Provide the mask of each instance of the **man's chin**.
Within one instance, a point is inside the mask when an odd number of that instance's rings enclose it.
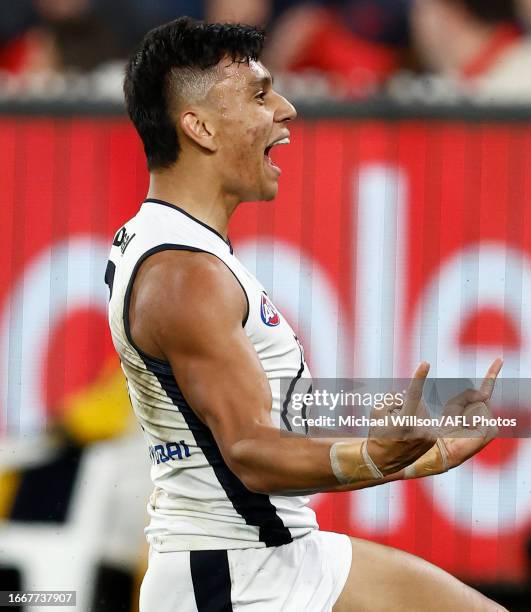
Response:
[[[276,198],[276,192],[275,194],[271,194],[266,196],[266,197],[261,198],[261,201],[267,202],[272,201]]]
[[[275,181],[275,182],[271,184],[266,186],[263,191],[262,198],[261,196],[260,200],[265,201],[270,201],[276,198],[278,191],[278,181]]]
[[[252,189],[254,190],[249,190],[246,194],[241,196],[241,202],[272,201],[277,195],[279,186],[277,181],[267,181],[258,188]]]

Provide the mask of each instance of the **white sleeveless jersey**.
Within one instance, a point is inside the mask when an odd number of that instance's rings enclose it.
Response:
[[[147,355],[134,344],[129,327],[129,304],[133,282],[140,266],[150,255],[165,250],[184,250],[210,253],[220,259],[233,273],[247,297],[248,313],[243,323],[245,332],[256,351],[270,384],[273,397],[272,420],[277,427],[288,419],[286,393],[281,397],[281,378],[284,391],[289,378],[288,394],[298,382],[307,389],[311,382],[302,347],[290,326],[273,305],[262,286],[234,256],[230,243],[214,230],[175,206],[159,200],[150,199],[143,203],[138,213],[117,232],[112,246],[105,279],[110,291],[109,320],[114,345],[120,357],[134,411],[144,433],[152,463],[151,476],[155,488],[148,503],[150,522],[146,530],[147,539],[156,551],[250,548],[283,545],[317,528],[316,517],[305,496],[266,495],[249,491],[227,466],[211,432],[197,417],[182,395],[168,362]]]

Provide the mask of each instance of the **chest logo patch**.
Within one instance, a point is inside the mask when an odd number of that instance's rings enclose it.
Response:
[[[280,322],[280,316],[278,312],[275,307],[264,292],[261,297],[261,316],[263,323],[268,326],[273,327],[277,326]]]

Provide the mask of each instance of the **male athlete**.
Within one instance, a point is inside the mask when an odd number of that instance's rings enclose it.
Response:
[[[306,494],[319,491],[348,491],[399,479],[421,477],[444,472],[472,456],[492,439],[492,431],[482,437],[433,440],[426,436],[337,440],[280,435],[280,379],[310,378],[302,347],[286,320],[278,313],[258,281],[239,262],[226,235],[229,219],[240,202],[273,199],[277,192],[280,170],[269,157],[272,147],[289,142],[289,122],[297,116],[294,107],[273,89],[270,75],[259,59],[264,35],[252,27],[230,24],[206,24],[183,18],[149,31],[127,68],[124,88],[128,112],[144,144],[150,175],[149,193],[139,212],[116,233],[105,278],[111,293],[109,318],[113,339],[127,379],[132,404],[149,446],[154,487],[148,506],[151,519],[146,531],[150,546],[149,566],[141,588],[140,612],[210,612],[236,610],[260,612],[384,611],[474,611],[503,609],[446,573],[414,556],[377,544],[319,530]],[[462,407],[489,414],[486,403],[501,365],[499,360],[493,364],[480,391],[468,391]],[[415,415],[428,365],[419,365],[402,411]]]

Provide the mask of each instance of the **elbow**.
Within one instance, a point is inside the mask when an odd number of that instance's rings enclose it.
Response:
[[[241,471],[238,477],[243,484],[250,492],[254,493],[258,493],[268,495],[274,494],[275,491],[273,489],[269,484],[263,476],[262,478],[259,474],[253,473],[248,473],[245,471]]]
[[[253,456],[248,451],[249,443],[242,441],[233,445],[227,454],[227,463],[229,468],[248,490],[254,493],[259,493],[268,495],[274,493],[266,471],[261,469],[253,460]]]

